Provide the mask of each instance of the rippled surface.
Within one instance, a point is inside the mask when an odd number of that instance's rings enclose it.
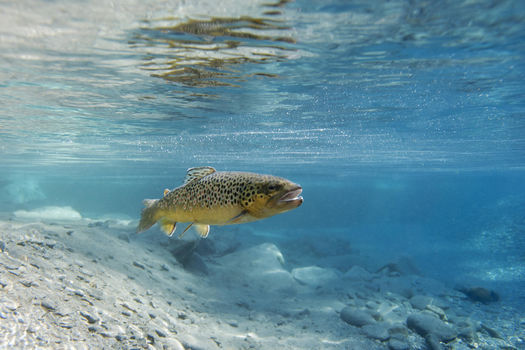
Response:
[[[418,5],[403,1],[383,3],[333,1],[328,3],[297,2],[276,4],[227,2],[220,9],[205,2],[189,5],[128,2],[112,7],[97,1],[90,2],[90,11],[83,11],[83,4],[57,1],[46,3],[20,2],[2,5],[0,92],[2,101],[0,146],[4,163],[11,167],[54,166],[78,167],[95,163],[105,167],[136,165],[136,161],[152,167],[164,166],[164,161],[175,159],[182,168],[212,159],[217,165],[234,161],[248,166],[267,161],[287,167],[300,164],[314,171],[320,166],[336,166],[351,170],[377,166],[410,169],[452,169],[523,168],[525,157],[523,109],[524,42],[523,5],[518,1],[471,3],[467,1]],[[38,13],[28,10],[38,5]]]

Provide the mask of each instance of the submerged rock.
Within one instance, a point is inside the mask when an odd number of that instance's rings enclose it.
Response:
[[[411,297],[409,301],[412,307],[419,310],[424,310],[426,309],[428,305],[432,305],[435,301],[435,298],[434,298],[430,296],[420,295],[416,295],[412,297]]]
[[[309,267],[296,268],[291,271],[293,278],[302,284],[307,285],[314,287],[322,286],[332,281],[337,280],[338,276],[336,272],[330,269],[327,269],[316,266],[307,266]]]
[[[366,311],[352,307],[345,307],[340,313],[341,319],[347,323],[353,326],[360,327],[367,325],[376,323],[375,319],[371,315],[371,314]]]
[[[408,342],[407,343],[406,339],[396,338],[391,338],[388,343],[388,346],[390,350],[407,350],[410,348]]]
[[[224,278],[233,281],[237,284],[245,284],[250,286],[250,288],[272,292],[285,290],[290,292],[299,286],[296,281],[288,271],[283,268],[284,262],[284,258],[281,252],[276,245],[269,243],[265,243],[246,249],[237,251],[217,259],[218,264],[210,267],[216,269],[218,273],[224,273]]]
[[[407,327],[420,335],[425,339],[429,336],[435,337],[437,340],[447,342],[452,340],[456,338],[457,334],[456,330],[451,326],[431,314],[420,312],[422,313],[411,314],[407,319]]]
[[[359,266],[355,265],[350,269],[346,272],[344,273],[343,277],[350,280],[355,281],[368,281],[372,280],[374,276],[369,272],[363,268]]]
[[[421,275],[420,271],[417,267],[415,263],[412,262],[409,258],[405,257],[400,257],[397,261],[386,264],[378,269],[376,272],[393,276],[398,275]]]
[[[461,292],[467,296],[471,300],[476,302],[480,302],[486,304],[499,301],[500,297],[495,291],[491,290],[481,287],[473,287],[467,288],[461,287],[456,289]]]
[[[370,338],[382,341],[384,341],[389,340],[390,336],[387,325],[383,323],[375,323],[377,324],[372,324],[364,325],[362,328],[363,333]]]

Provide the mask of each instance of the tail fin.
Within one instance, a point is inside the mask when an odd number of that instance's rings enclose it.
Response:
[[[158,210],[156,206],[157,200],[150,199],[145,199],[142,203],[146,206],[142,211],[140,221],[136,231],[138,234],[148,229],[156,223],[157,219],[156,215]]]

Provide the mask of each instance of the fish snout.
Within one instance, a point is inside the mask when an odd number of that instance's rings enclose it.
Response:
[[[283,208],[284,210],[288,210],[293,209],[299,206],[303,203],[303,197],[299,195],[302,193],[302,186],[297,185],[291,189],[287,191],[278,199],[276,203],[277,207]]]

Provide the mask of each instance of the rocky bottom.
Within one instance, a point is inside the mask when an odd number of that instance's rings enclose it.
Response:
[[[234,232],[212,235],[206,240],[190,241],[134,235],[134,226],[112,221],[100,222],[83,219],[66,223],[28,223],[12,221],[0,221],[0,345],[10,348],[35,348],[214,349],[525,349],[525,316],[486,290],[471,288],[461,291],[449,288],[437,281],[420,276],[401,261],[389,263],[374,272],[355,264],[345,272],[313,265],[301,266],[298,259],[292,265],[276,244]]]

